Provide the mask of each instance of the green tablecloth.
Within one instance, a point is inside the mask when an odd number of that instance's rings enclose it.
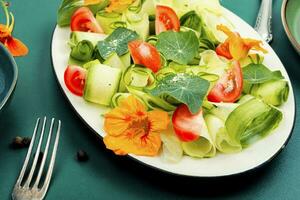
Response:
[[[253,173],[231,178],[209,180],[205,179],[194,179],[169,175],[145,167],[125,157],[117,157],[112,155],[85,125],[74,112],[62,93],[56,81],[52,68],[50,54],[51,35],[56,21],[56,13],[60,0],[32,0],[28,1],[11,1],[11,10],[15,14],[16,24],[14,35],[22,40],[28,45],[30,52],[28,56],[16,59],[19,69],[19,76],[18,83],[13,100],[7,109],[0,115],[0,199],[9,199],[15,181],[27,150],[13,150],[8,147],[13,137],[17,135],[31,136],[36,117],[46,116],[60,118],[63,124],[58,157],[53,179],[46,198],[55,200],[62,199],[166,199],[198,199],[211,197],[233,199],[295,199],[300,197],[300,140],[298,136],[300,129],[300,123],[297,119],[294,133],[287,147],[280,155],[264,168]],[[275,0],[273,19],[274,40],[272,46],[283,62],[292,80],[296,97],[300,97],[299,87],[300,83],[300,58],[290,44],[284,32],[280,17],[281,0]],[[250,24],[254,25],[260,0],[222,0],[223,5],[240,16]],[[78,163],[75,159],[76,150],[81,148],[86,150],[90,156],[90,161],[86,163]]]

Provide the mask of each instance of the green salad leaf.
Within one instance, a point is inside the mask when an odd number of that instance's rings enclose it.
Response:
[[[217,29],[217,25],[222,24],[228,27],[232,30],[233,28],[232,24],[223,16],[225,15],[218,15],[205,9],[200,12],[201,13],[200,17],[201,17],[203,25],[202,26],[202,35],[201,37],[205,38],[212,42],[216,44],[224,42],[227,38],[227,35],[225,34],[221,31]]]
[[[120,56],[121,56],[128,52],[128,43],[140,37],[138,35],[136,32],[123,27],[120,27],[116,29],[103,41],[100,41],[97,46],[99,52],[102,58],[106,59],[114,52],[115,52]]]
[[[222,15],[223,11],[222,12],[222,7],[220,3],[220,0],[189,0],[190,2],[190,9],[195,10],[199,13],[204,12],[202,11],[206,10],[214,14],[218,15]]]
[[[257,84],[266,82],[272,80],[277,80],[284,79],[280,71],[275,71],[273,72],[266,67],[265,65],[261,64],[255,64],[253,63],[243,68],[243,75],[244,80],[251,84]]]
[[[158,36],[158,40],[156,44],[157,49],[166,57],[166,59],[174,61],[180,64],[187,64],[192,61],[194,57],[198,54],[199,43],[198,39],[196,35],[193,31],[183,32],[177,32],[167,31],[169,32],[164,32],[159,35]]]
[[[215,52],[216,47],[215,43],[214,43],[208,39],[204,38],[199,38],[199,53],[201,53],[207,50],[214,50]]]
[[[210,85],[209,81],[208,81],[197,76],[187,74],[183,73],[177,74],[172,74],[165,77],[157,83],[156,87],[150,90],[150,94],[154,96],[168,95],[174,98],[178,101],[187,105],[192,113],[197,113],[201,107],[204,99],[208,91]]]
[[[201,19],[199,15],[193,10],[189,12],[188,12],[181,17],[180,20],[180,25],[183,26],[190,28],[201,33],[202,25]]]
[[[226,71],[226,70],[230,65],[230,64],[227,59],[217,55],[215,51],[211,50],[206,50],[201,53],[200,54],[201,59],[199,65],[207,68],[205,72],[218,75],[220,78]]]

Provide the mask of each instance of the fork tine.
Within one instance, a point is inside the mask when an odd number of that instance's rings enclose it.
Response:
[[[42,194],[43,192],[43,197],[44,197],[49,186],[53,170],[55,162],[58,146],[60,136],[61,122],[62,121],[58,120],[58,124],[57,129],[55,141],[52,153],[50,162],[49,167],[47,171],[47,172],[44,184],[41,189]]]
[[[33,188],[37,188],[39,184],[42,174],[47,157],[48,152],[51,141],[52,132],[54,124],[54,118],[52,118],[50,128],[48,135],[46,147],[45,148],[43,157],[39,171],[34,185]]]
[[[32,166],[31,165],[31,169],[28,177],[24,185],[25,188],[30,186],[31,181],[36,167],[39,156],[40,151],[43,139],[43,137],[45,129],[47,119],[45,116],[44,119],[41,133],[37,149],[35,155]]]
[[[40,118],[38,118],[36,122],[36,123],[32,137],[30,145],[25,159],[19,176],[16,183],[16,186],[20,186],[26,170],[30,157],[33,146],[35,139],[38,127],[40,122]]]

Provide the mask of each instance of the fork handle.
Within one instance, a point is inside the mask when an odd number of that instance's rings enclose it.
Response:
[[[271,27],[272,19],[272,0],[262,0],[261,5],[256,22],[255,29],[262,37],[267,43],[271,42],[273,38],[272,31],[272,25]]]

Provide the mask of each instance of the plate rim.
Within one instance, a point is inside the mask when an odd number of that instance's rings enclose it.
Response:
[[[292,82],[289,78],[290,84],[290,90],[292,91],[294,103],[295,103],[294,110],[293,123],[290,131],[284,143],[271,157],[260,164],[254,167],[235,173],[228,174],[224,175],[207,175],[209,176],[197,175],[199,176],[194,175],[178,173],[170,171],[151,165],[140,160],[128,154],[126,157],[134,161],[157,171],[176,176],[184,177],[197,178],[206,178],[210,179],[215,178],[223,178],[242,175],[242,174],[246,174],[257,170],[267,165],[268,164],[282,152],[288,144],[293,134],[295,126],[296,120],[297,107],[296,106],[296,99],[293,86],[292,87]],[[56,75],[54,64],[52,52],[53,39],[55,31],[58,26],[59,25],[55,24],[52,32],[50,46],[50,53],[52,68],[55,78],[60,89],[67,101],[71,106],[71,107],[75,112],[76,114],[81,120],[93,133],[97,138],[103,141],[103,137],[94,130],[83,118],[73,105],[70,100],[67,96],[62,86],[59,81],[57,74]],[[247,22],[227,8],[223,7],[227,12],[229,12],[239,18],[250,26]],[[276,55],[279,59],[281,63],[281,61],[279,57],[275,51],[274,51]],[[287,71],[284,65],[282,64],[285,70]]]

